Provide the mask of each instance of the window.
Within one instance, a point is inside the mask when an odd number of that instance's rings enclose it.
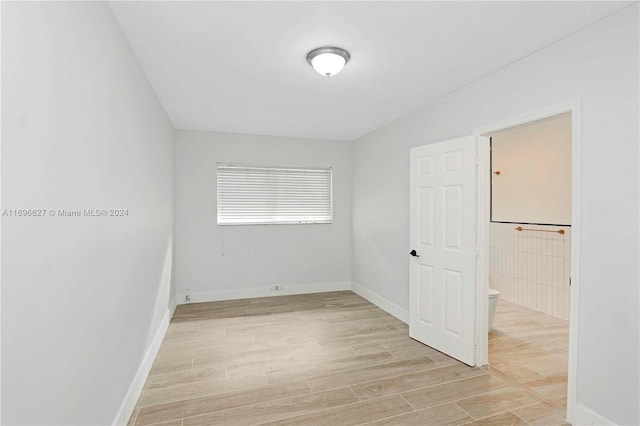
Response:
[[[280,166],[264,166],[218,163],[217,168],[217,225],[269,224],[331,223],[333,218],[332,203],[332,168],[311,168]]]

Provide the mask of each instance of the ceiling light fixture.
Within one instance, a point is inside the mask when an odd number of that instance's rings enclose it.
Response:
[[[346,50],[336,47],[327,46],[314,49],[307,54],[307,60],[312,67],[320,74],[327,77],[333,76],[339,73],[350,59],[350,55]]]

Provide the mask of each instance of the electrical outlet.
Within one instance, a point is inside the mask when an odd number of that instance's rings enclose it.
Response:
[[[270,287],[270,291],[282,291],[284,289],[282,285],[275,285]]]

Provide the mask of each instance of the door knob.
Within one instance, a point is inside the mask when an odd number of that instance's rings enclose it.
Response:
[[[416,257],[420,257],[415,250],[411,250],[411,252],[409,254],[412,256]]]

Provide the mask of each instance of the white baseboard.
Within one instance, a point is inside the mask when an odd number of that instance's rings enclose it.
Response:
[[[596,413],[590,409],[582,405],[578,404],[575,408],[575,415],[573,420],[571,424],[578,426],[611,426],[616,424]]]
[[[330,282],[319,283],[282,285],[282,290],[276,291],[270,290],[270,287],[261,287],[241,289],[212,291],[189,292],[190,301],[186,301],[187,292],[181,290],[176,293],[177,304],[196,303],[229,300],[264,297],[328,292],[350,290],[350,282],[346,281]]]
[[[172,302],[161,322],[152,341],[150,346],[145,355],[133,379],[126,396],[120,408],[113,425],[126,425],[133,412],[136,403],[141,393],[146,380],[154,362],[169,325],[170,321],[173,316],[176,306],[175,302]]]
[[[409,320],[409,312],[405,309],[356,282],[351,282],[351,290],[354,292],[403,322],[408,324]]]

